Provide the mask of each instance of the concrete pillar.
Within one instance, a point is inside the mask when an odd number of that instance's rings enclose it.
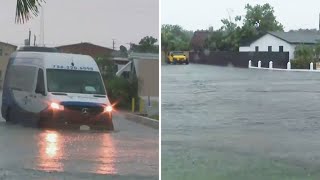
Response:
[[[310,70],[313,70],[313,62],[311,62],[310,65]]]
[[[271,60],[269,63],[269,69],[272,69],[273,67],[273,62]]]
[[[287,64],[287,69],[290,70],[291,68],[291,63],[289,61]]]
[[[261,61],[258,61],[258,68],[261,68]]]
[[[253,61],[249,60],[248,68],[251,68],[252,66],[252,62]]]

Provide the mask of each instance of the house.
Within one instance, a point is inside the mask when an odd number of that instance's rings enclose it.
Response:
[[[88,55],[94,58],[102,57],[107,56],[111,56],[114,51],[115,50],[105,47],[101,46],[86,42],[82,42],[82,43],[66,45],[55,47],[61,52],[66,53],[79,54]]]
[[[124,73],[129,71],[135,73],[138,79],[138,95],[140,98],[140,105],[139,109],[140,113],[144,114],[148,114],[150,116],[159,114],[159,54],[143,53],[130,53],[128,59],[129,60],[127,64],[123,66],[119,70],[116,75],[120,76]],[[120,60],[120,58],[115,58],[115,60]],[[122,59],[123,61],[126,59]]]
[[[10,56],[15,50],[16,52],[17,46],[13,45],[8,43],[0,42],[0,78],[1,88],[3,82],[6,70],[6,69],[9,59]]]
[[[205,42],[206,40],[209,36],[209,31],[205,30],[201,30],[199,31],[195,31],[193,36],[191,40],[191,48],[193,51],[197,51],[205,49],[204,48]]]
[[[138,94],[141,99],[144,103],[145,105],[141,107],[140,105],[140,109],[150,116],[155,115],[159,115],[159,55],[157,54],[143,53],[133,53],[131,54],[130,54],[129,58],[133,60],[134,68],[135,71],[138,79]]]
[[[289,52],[289,60],[290,60],[294,59],[294,55],[295,47],[298,45],[313,45],[317,44],[320,40],[320,33],[318,32],[269,32],[264,35],[246,44],[241,44],[239,48],[239,52]]]

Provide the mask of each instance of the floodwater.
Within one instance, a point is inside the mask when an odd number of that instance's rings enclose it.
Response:
[[[237,180],[242,179],[246,180],[251,179],[320,179],[320,73],[300,72],[289,72],[223,67],[192,64],[188,65],[162,65],[162,178],[167,180],[208,179],[233,179]]]
[[[61,179],[158,179],[159,166],[158,135],[159,131],[127,120],[121,113],[117,113],[114,117],[115,132],[68,130],[41,130],[33,128],[29,128],[18,125],[8,125],[4,121],[0,121],[0,180],[15,179],[21,180],[28,179],[44,180]]]

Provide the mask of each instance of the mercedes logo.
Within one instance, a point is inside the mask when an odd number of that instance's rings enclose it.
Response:
[[[87,115],[88,113],[88,108],[84,108],[81,110],[82,114]]]

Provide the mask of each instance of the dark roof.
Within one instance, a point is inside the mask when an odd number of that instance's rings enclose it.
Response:
[[[54,48],[47,47],[43,47],[29,46],[24,46],[26,47],[21,47],[17,50],[20,51],[25,51],[40,52],[58,52],[58,49]]]
[[[257,35],[259,36],[243,39],[241,39],[239,43],[240,46],[250,46],[250,44],[261,38],[261,37],[265,35],[265,34],[261,35]]]
[[[194,48],[199,48],[203,47],[204,44],[206,39],[209,37],[209,31],[195,31],[193,36],[191,40],[191,46]]]
[[[268,32],[268,34],[272,35],[287,42],[291,44],[315,44],[319,42],[320,40],[320,33],[318,32]]]
[[[56,48],[60,49],[61,48],[69,47],[76,46],[93,46],[101,48],[107,49],[111,51],[113,51],[113,49],[97,45],[87,42],[82,42],[80,43],[71,44],[67,45],[57,46]]]
[[[3,44],[17,48],[17,46],[15,46],[15,45],[3,42],[0,41],[1,44]]]

